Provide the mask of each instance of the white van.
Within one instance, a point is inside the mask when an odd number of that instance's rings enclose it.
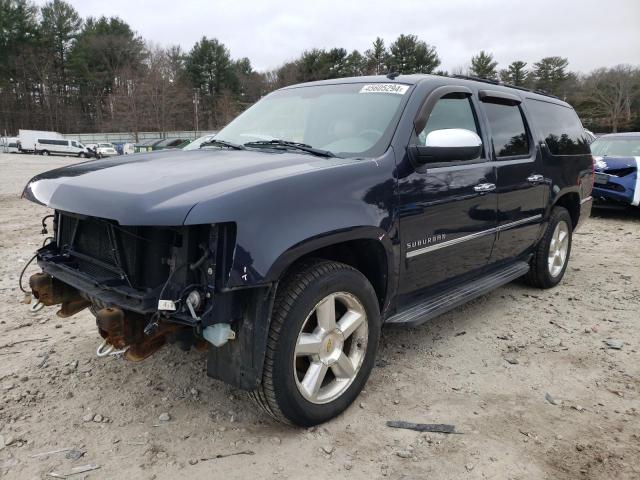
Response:
[[[54,139],[38,138],[35,147],[35,153],[43,155],[53,155],[55,154],[59,155],[76,156],[89,159],[90,155],[86,147],[82,144],[73,140],[59,139]]]

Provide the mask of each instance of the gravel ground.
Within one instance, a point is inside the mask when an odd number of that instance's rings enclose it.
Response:
[[[30,176],[75,160],[0,154],[0,299],[6,308],[0,315],[0,477],[16,479],[47,478],[50,472],[70,473],[90,464],[101,468],[87,473],[85,478],[282,478],[299,479],[318,472],[333,478],[526,479],[640,479],[640,329],[638,325],[640,270],[640,214],[599,212],[575,235],[571,261],[562,285],[549,291],[534,290],[516,282],[499,289],[416,329],[384,330],[377,365],[357,402],[336,420],[308,430],[280,426],[256,409],[243,393],[205,376],[205,353],[180,351],[176,346],[167,346],[146,361],[135,364],[115,359],[97,359],[94,351],[101,340],[88,310],[67,319],[57,318],[53,306],[31,315],[16,284],[20,271],[42,240],[40,219],[48,210],[18,198],[22,188]],[[460,435],[424,434],[386,427],[387,420],[454,424]],[[608,348],[605,339],[620,340],[621,350]]]

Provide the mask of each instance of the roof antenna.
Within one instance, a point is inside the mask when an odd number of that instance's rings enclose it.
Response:
[[[397,71],[397,66],[393,65],[392,65],[386,75],[386,77],[390,79],[391,80],[393,80],[401,74],[399,73],[401,72]]]

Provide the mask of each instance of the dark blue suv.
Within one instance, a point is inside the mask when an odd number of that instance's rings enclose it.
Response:
[[[143,360],[168,341],[208,349],[208,375],[251,392],[257,403],[278,420],[307,426],[326,421],[347,408],[362,390],[373,366],[382,324],[414,326],[523,275],[533,287],[550,288],[561,282],[570,256],[572,233],[590,213],[593,178],[593,160],[580,121],[570,105],[554,97],[491,82],[428,75],[386,76],[339,79],[292,86],[270,93],[196,150],[156,152],[79,164],[37,175],[25,188],[24,197],[54,209],[54,239],[37,252],[41,271],[29,280],[35,296],[46,305],[61,304],[60,315],[67,316],[89,307],[95,315],[101,339],[98,356],[119,355],[131,360]]]

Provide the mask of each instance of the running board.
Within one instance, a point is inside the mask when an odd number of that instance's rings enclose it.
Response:
[[[456,286],[432,296],[427,297],[424,301],[413,305],[402,311],[390,317],[385,321],[385,325],[417,326],[475,298],[485,294],[526,274],[529,270],[529,264],[523,261],[519,261],[506,267],[464,284]]]

